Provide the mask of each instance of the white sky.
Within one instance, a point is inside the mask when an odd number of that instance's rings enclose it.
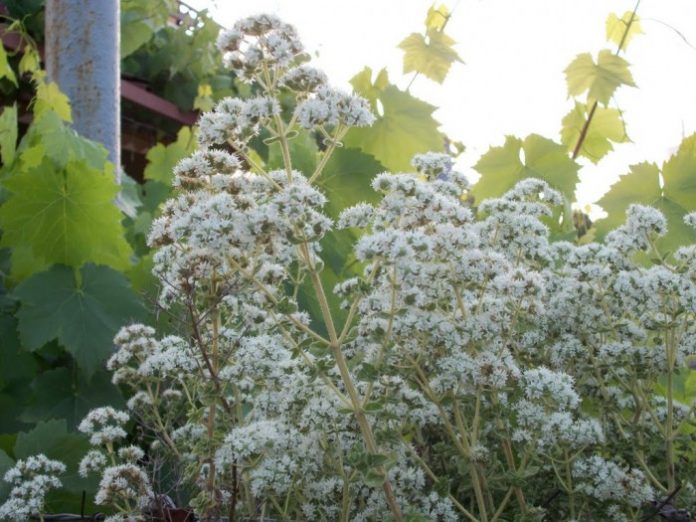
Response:
[[[456,48],[466,64],[454,64],[443,86],[419,76],[411,88],[411,93],[439,107],[435,116],[451,139],[462,141],[468,148],[457,163],[467,173],[489,146],[502,144],[507,133],[522,137],[534,132],[558,141],[561,120],[574,104],[568,97],[563,71],[577,54],[616,47],[605,42],[605,20],[610,11],[620,15],[634,8],[635,0],[451,0],[440,2],[455,10],[445,32],[457,41]],[[631,143],[620,144],[596,166],[584,160],[576,198],[581,205],[595,202],[630,164],[646,160],[662,163],[676,149],[682,138],[696,131],[696,50],[660,21],[677,28],[692,45],[696,45],[696,0],[643,0],[638,11],[645,34],[635,37],[625,54],[638,88],[620,87],[613,102],[623,110]],[[421,0],[187,0],[193,7],[209,9],[217,21],[227,27],[242,17],[263,12],[273,13],[297,27],[307,50],[319,54],[314,64],[326,71],[333,86],[349,88],[348,80],[366,65],[377,71],[386,65],[392,81],[404,89],[412,77],[402,75],[402,51],[395,46],[411,32],[422,32],[425,15],[432,1]]]

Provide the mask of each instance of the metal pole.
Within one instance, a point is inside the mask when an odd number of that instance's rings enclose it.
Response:
[[[74,129],[83,136],[103,144],[109,150],[109,158],[116,166],[116,178],[120,181],[120,13],[119,0],[47,0],[45,24],[45,60],[49,79],[56,82],[60,88],[69,98],[71,103]]]

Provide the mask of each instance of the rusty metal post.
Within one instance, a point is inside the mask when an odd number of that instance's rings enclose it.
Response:
[[[120,0],[47,0],[45,24],[45,60],[49,79],[56,82],[72,103],[73,128],[83,136],[101,143],[109,150],[109,158],[116,166],[116,176],[119,181],[120,158]]]

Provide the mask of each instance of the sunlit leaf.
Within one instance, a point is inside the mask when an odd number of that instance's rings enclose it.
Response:
[[[351,129],[345,139],[346,146],[360,149],[373,156],[388,169],[395,172],[412,170],[410,162],[414,154],[430,151],[444,151],[444,138],[438,130],[439,123],[432,117],[435,107],[414,97],[391,84],[381,88],[376,83],[369,86],[365,95],[372,97],[378,108],[375,123],[370,127]],[[363,96],[366,76],[372,72],[367,68],[351,81],[356,91]],[[380,79],[383,83],[385,76]]]
[[[585,157],[596,163],[608,153],[613,150],[613,143],[623,143],[629,141],[621,115],[620,111],[616,109],[597,106],[580,149],[580,155]],[[572,110],[562,119],[561,141],[571,153],[574,150],[589,116],[586,106],[578,102]]]
[[[619,45],[623,44],[620,49],[625,49],[633,38],[637,35],[642,33],[642,29],[639,17],[631,11],[626,11],[620,19],[614,12],[608,15],[606,22],[606,40]]]
[[[442,31],[450,15],[449,10],[446,5],[442,4],[437,8],[435,4],[428,9],[428,10],[425,22],[426,29],[432,29],[438,31]]]
[[[37,87],[36,98],[34,104],[34,115],[38,118],[48,111],[54,111],[62,120],[72,122],[70,103],[68,98],[65,94],[61,92],[58,86],[55,82],[40,82]]]
[[[158,181],[166,185],[170,185],[173,178],[173,170],[176,164],[182,159],[189,155],[195,150],[197,145],[195,137],[191,127],[184,126],[178,132],[176,141],[168,145],[159,143],[148,151],[146,157],[148,164],[145,169],[144,176],[146,179]]]
[[[456,61],[463,62],[453,47],[455,41],[444,33],[434,29],[428,29],[427,36],[417,33],[412,33],[398,45],[404,51],[403,68],[403,73],[417,72],[439,83],[443,83],[452,64]]]
[[[575,187],[578,181],[579,165],[570,159],[564,147],[552,141],[532,133],[524,140],[511,136],[506,137],[505,143],[499,147],[492,147],[473,168],[483,175],[472,190],[477,202],[487,198],[500,196],[522,179],[532,177],[542,179],[561,192],[569,202],[574,200]]]
[[[26,172],[22,172],[7,179],[4,184],[11,194],[6,202],[0,208],[0,225],[3,230],[1,245],[11,247],[28,247],[34,256],[45,261],[78,267],[88,261],[107,265],[121,269],[129,266],[130,247],[124,238],[121,214],[113,201],[119,190],[110,171],[99,171],[91,168],[82,162],[71,162],[62,170],[54,170],[48,161],[44,160],[41,165]]]
[[[0,155],[3,165],[8,165],[13,162],[15,155],[18,134],[17,121],[17,109],[15,104],[9,106],[5,106],[0,117]]]
[[[630,71],[628,62],[622,58],[605,49],[600,51],[597,64],[589,53],[584,53],[577,56],[565,70],[569,96],[578,96],[587,91],[589,100],[596,100],[606,106],[617,88],[621,85],[636,86]]]
[[[0,45],[0,79],[6,78],[16,86],[17,82],[16,76],[9,63],[7,59],[7,55],[5,51],[4,46]]]

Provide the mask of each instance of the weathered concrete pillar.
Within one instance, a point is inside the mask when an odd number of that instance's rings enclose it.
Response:
[[[69,98],[72,106],[73,126],[77,132],[88,138],[102,143],[109,150],[109,158],[116,166],[117,179],[120,165],[120,0],[47,0],[45,24],[45,60],[49,79],[56,82],[60,88]]]

